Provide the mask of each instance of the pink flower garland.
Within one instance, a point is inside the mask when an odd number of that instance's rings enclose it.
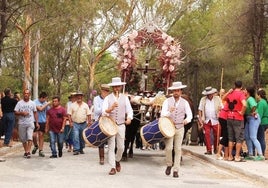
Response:
[[[158,58],[161,65],[163,69],[164,74],[171,73],[175,70],[175,65],[181,65],[180,56],[182,50],[180,44],[176,42],[173,38],[160,30],[155,28],[151,31],[145,28],[139,31],[134,30],[132,33],[127,36],[122,38],[119,43],[119,47],[118,60],[120,62],[120,66],[121,70],[129,70],[127,69],[135,66],[137,60],[135,56],[135,52],[137,48],[143,47],[150,42],[153,42],[156,48],[160,50],[160,54]]]

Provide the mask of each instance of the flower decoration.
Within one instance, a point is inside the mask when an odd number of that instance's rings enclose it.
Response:
[[[127,36],[120,39],[119,46],[118,60],[120,63],[120,67],[123,73],[129,72],[130,69],[136,65],[137,60],[135,56],[136,50],[140,48],[144,47],[150,43],[153,43],[160,52],[158,59],[162,67],[164,77],[167,77],[171,75],[175,69],[175,66],[181,64],[180,57],[182,50],[180,44],[174,40],[174,38],[168,35],[153,25],[149,25],[149,26],[142,29],[138,31],[135,30]]]

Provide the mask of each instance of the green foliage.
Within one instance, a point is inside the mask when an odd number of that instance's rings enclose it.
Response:
[[[2,73],[0,77],[0,81],[1,85],[0,90],[1,92],[4,91],[5,88],[11,88],[12,92],[14,93],[16,91],[21,93],[21,89],[22,87],[21,83],[23,82],[18,82],[19,78],[15,76],[17,75],[15,74],[14,74],[13,70],[7,68],[3,68],[2,71]]]
[[[114,57],[108,52],[102,56],[102,57],[99,63],[97,64],[95,72],[95,78],[96,76],[95,84],[94,88],[99,89],[99,86],[102,84],[106,84],[111,82],[111,78],[114,77],[121,75],[117,66],[117,63]]]
[[[182,81],[188,83],[189,87],[193,87],[195,83],[194,77],[188,75],[192,75],[194,72],[194,67],[198,65],[197,74],[197,92],[200,98],[201,96],[201,91],[206,87],[210,85],[218,89],[221,87],[221,79],[223,76],[222,88],[232,88],[235,80],[240,79],[246,84],[252,84],[252,72],[249,71],[251,66],[251,59],[248,55],[251,49],[246,47],[250,44],[246,37],[248,35],[242,29],[243,24],[238,24],[237,21],[243,22],[245,19],[243,13],[245,4],[240,1],[201,1],[198,5],[196,4],[192,10],[187,12],[183,16],[174,26],[170,31],[171,35],[176,36],[181,42],[185,57],[185,64],[181,65],[177,75],[177,79]]]
[[[41,32],[40,51],[39,84],[39,90],[47,90],[50,96],[57,94],[62,96],[65,103],[70,92],[81,90],[85,93],[89,93],[90,89],[90,67],[106,42],[113,37],[118,35],[118,30],[122,24],[130,5],[130,1],[120,0],[86,0],[72,1],[62,0],[58,1],[52,0],[26,1],[10,0],[10,10],[19,10],[13,14],[12,21],[8,23],[8,36],[4,41],[4,50],[1,58],[2,62],[0,82],[2,91],[5,87],[10,87],[14,90],[21,90],[23,78],[22,47],[23,36],[16,27],[17,24],[23,28],[25,24],[25,13],[30,12],[33,18],[33,24],[30,29],[31,33],[31,44],[32,54],[36,43],[35,34],[39,28]],[[176,79],[188,84],[187,90],[191,93],[197,92],[199,96],[204,88],[209,85],[220,89],[223,69],[223,88],[231,88],[235,79],[240,79],[247,85],[252,84],[253,66],[252,46],[249,27],[248,7],[252,1],[231,0],[202,0],[198,1],[186,0],[179,1],[169,0],[146,0],[135,2],[136,6],[131,23],[129,30],[139,28],[149,21],[154,21],[156,25],[181,42],[183,50],[182,58],[183,62],[176,70]],[[99,89],[100,84],[110,82],[112,77],[120,75],[115,55],[106,51],[97,64],[94,73],[95,80],[93,85],[94,89]],[[135,68],[131,87],[127,89],[132,92],[138,89],[141,75],[137,68],[144,67],[145,58],[144,49],[137,51],[138,63]],[[156,72],[149,74],[148,87],[154,88],[153,79],[159,76],[158,72],[161,68],[157,59],[157,53],[150,60],[150,67],[157,68]],[[267,48],[265,51],[261,65],[263,86],[267,85]],[[195,71],[197,65],[198,88],[193,88]]]

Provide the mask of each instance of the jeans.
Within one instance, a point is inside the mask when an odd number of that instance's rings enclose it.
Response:
[[[73,122],[73,151],[82,151],[85,146],[85,143],[82,135],[83,131],[87,126],[87,123],[86,122],[82,123],[77,123]]]
[[[66,125],[64,129],[64,138],[65,142],[69,144],[69,145],[73,145],[73,128],[72,128],[68,125]]]
[[[253,144],[257,150],[257,151],[259,155],[263,155],[263,154],[260,143],[257,139],[257,134],[260,123],[260,118],[258,114],[257,118],[256,118],[252,116],[247,116],[246,120],[245,131],[245,137],[248,150],[249,155],[253,155]]]
[[[258,129],[257,136],[257,138],[260,143],[262,150],[263,154],[265,154],[266,147],[265,136],[265,130],[267,129],[267,125],[260,125]]]
[[[14,112],[9,112],[11,113],[4,113],[3,116],[2,120],[2,124],[5,125],[6,130],[5,131],[5,135],[4,144],[8,145],[12,136],[12,134],[15,124],[15,116]]]
[[[49,131],[50,139],[50,146],[52,153],[53,156],[56,156],[57,154],[56,146],[56,142],[57,142],[58,150],[61,151],[62,151],[63,147],[64,139],[64,133],[56,133],[52,131]]]

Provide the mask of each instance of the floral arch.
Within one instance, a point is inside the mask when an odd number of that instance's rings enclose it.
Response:
[[[130,80],[131,74],[137,62],[136,54],[136,50],[140,48],[145,47],[149,42],[154,44],[159,51],[158,60],[162,69],[162,76],[166,81],[165,88],[169,87],[175,75],[174,74],[175,66],[181,64],[180,56],[182,51],[180,44],[172,37],[168,35],[162,31],[152,24],[149,24],[148,26],[138,31],[134,30],[132,33],[120,39],[119,46],[118,59],[121,71],[121,76],[124,81]]]

